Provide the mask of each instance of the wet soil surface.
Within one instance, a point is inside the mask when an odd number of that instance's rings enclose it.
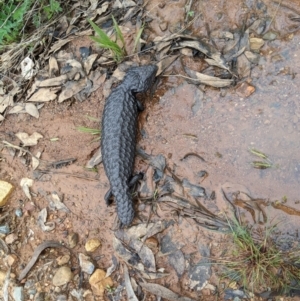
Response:
[[[290,16],[300,14],[300,7],[297,1],[283,2],[281,6],[275,1],[194,1],[189,11],[200,15],[189,28],[191,34],[206,38],[210,32],[221,30],[232,31],[242,27],[246,16],[256,15],[274,17],[269,29],[276,33],[275,40],[266,40],[257,65],[252,68],[250,82],[256,91],[247,98],[234,87],[221,89],[197,86],[175,75],[183,74],[183,64],[196,69],[201,59],[192,57],[185,58],[179,57],[160,78],[154,95],[145,97],[145,110],[140,114],[138,145],[147,153],[153,155],[162,154],[177,177],[204,187],[208,196],[215,192],[216,197],[200,201],[215,213],[228,209],[228,204],[222,196],[221,188],[247,192],[251,197],[265,199],[265,210],[269,224],[279,221],[278,234],[282,243],[287,245],[300,243],[299,222],[300,143],[300,107],[299,103],[300,69],[300,36],[297,32],[297,22],[291,20]],[[3,221],[9,224],[11,232],[18,236],[9,246],[14,259],[11,278],[18,278],[19,273],[30,259],[36,246],[46,240],[55,240],[69,244],[73,234],[78,232],[78,241],[72,252],[87,253],[84,245],[89,239],[98,238],[102,245],[95,251],[89,254],[96,267],[106,270],[111,266],[115,251],[113,244],[116,214],[115,205],[107,207],[103,197],[110,186],[101,163],[95,172],[86,170],[84,166],[99,147],[99,141],[93,141],[93,137],[76,129],[79,125],[99,129],[99,122],[88,120],[87,115],[101,120],[105,100],[102,86],[87,100],[81,103],[70,101],[60,104],[52,102],[45,105],[38,120],[25,114],[9,115],[0,128],[1,139],[19,146],[19,140],[13,135],[18,132],[40,132],[44,137],[29,150],[34,154],[41,150],[44,168],[50,171],[41,175],[33,172],[29,163],[24,161],[5,147],[1,152],[1,179],[13,184],[15,189],[6,207],[2,209],[2,215],[9,211],[9,216]],[[218,268],[214,268],[203,281],[203,288],[208,283],[212,285],[200,292],[190,284],[191,268],[207,257],[221,258],[222,251],[227,248],[225,235],[209,231],[198,225],[191,219],[179,218],[173,207],[163,204],[157,207],[157,214],[150,215],[150,222],[173,221],[157,237],[160,249],[156,259],[156,268],[164,268],[169,275],[156,282],[180,294],[194,298],[215,299],[213,288],[219,287]],[[150,23],[147,31],[149,38],[170,34],[180,29],[186,17],[185,9],[186,1],[166,1],[162,6],[160,1],[149,1],[147,7],[148,15],[156,21]],[[31,296],[42,290],[54,300],[60,296],[67,296],[76,282],[61,286],[52,286],[53,273],[58,266],[55,258],[68,252],[60,249],[47,251],[27,278],[34,279],[35,287]],[[44,233],[37,224],[38,213],[50,205],[42,191],[48,194],[56,191],[70,212],[48,210],[47,222],[55,222],[55,229]],[[258,159],[249,151],[253,147],[268,155],[274,166],[264,170],[254,168],[250,163]],[[147,223],[151,205],[136,201],[137,214],[133,224]],[[27,199],[19,185],[22,178],[33,178],[32,200]],[[58,169],[45,168],[46,163],[76,157],[76,162]],[[150,164],[137,156],[135,172],[146,172]],[[78,264],[74,258],[72,263],[75,280],[79,281]],[[172,259],[163,254],[170,254],[169,248],[183,253]],[[121,270],[112,276],[116,288],[120,283]],[[287,210],[273,207],[273,203],[283,200]],[[3,255],[0,268],[7,272],[8,263]],[[182,272],[173,262],[183,258],[184,263]],[[84,290],[89,291],[88,275],[82,279]],[[250,213],[239,207],[242,215],[252,222]],[[91,292],[86,295],[87,300],[100,299]],[[42,276],[34,275],[47,263]],[[23,214],[20,218],[14,213],[20,207]],[[148,293],[145,300],[155,300],[152,294]],[[209,176],[203,179],[201,171],[206,171]],[[161,23],[168,24],[167,29],[161,30]],[[26,296],[29,301],[30,293],[27,289]],[[189,153],[198,154],[189,156],[183,159]],[[73,48],[81,46],[75,42]],[[261,215],[255,222],[263,220]],[[172,242],[171,248],[167,240]],[[105,298],[109,298],[107,291]]]

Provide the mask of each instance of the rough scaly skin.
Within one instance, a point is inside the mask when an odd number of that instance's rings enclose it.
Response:
[[[112,91],[105,104],[102,122],[102,129],[101,148],[104,167],[111,186],[111,191],[115,198],[117,206],[118,217],[123,225],[129,225],[134,217],[134,212],[131,194],[128,184],[133,172],[136,142],[136,135],[138,111],[138,102],[135,97],[135,93],[146,92],[151,86],[154,80],[158,67],[151,65],[139,67],[133,67],[128,70],[122,83]]]

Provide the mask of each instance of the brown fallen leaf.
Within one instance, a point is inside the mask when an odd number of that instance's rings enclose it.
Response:
[[[38,213],[37,223],[42,230],[42,231],[47,232],[52,231],[55,227],[55,222],[50,222],[46,223],[47,217],[47,210],[48,209],[44,208]]]
[[[70,81],[66,83],[63,89],[58,98],[58,102],[60,103],[72,97],[76,94],[78,93],[85,88],[87,81],[87,79],[85,78],[78,81]]]
[[[99,148],[98,150],[93,156],[87,163],[85,167],[89,169],[95,168],[94,167],[102,162],[102,158],[101,149]]]
[[[245,78],[250,77],[251,70],[251,66],[250,62],[245,55],[246,54],[242,54],[237,57],[237,72],[239,76],[240,80],[241,79]]]
[[[201,73],[194,71],[185,67],[185,70],[187,74],[191,77],[191,80],[197,83],[203,84],[218,88],[227,87],[231,85],[232,85],[233,81],[232,79],[222,79],[217,77],[211,76]]]
[[[187,40],[179,42],[179,46],[182,47],[189,47],[197,50],[203,53],[215,62],[213,64],[212,61],[208,61],[215,66],[219,66],[218,67],[229,71],[229,68],[224,58],[221,53],[210,45],[200,40]]]
[[[250,96],[251,94],[255,92],[255,87],[246,82],[241,83],[237,88],[236,86],[236,93],[241,97],[246,98]]]
[[[9,110],[8,114],[13,114],[26,113],[25,108],[25,104],[20,103],[16,104],[11,110]]]
[[[3,113],[6,109],[9,106],[13,106],[14,104],[13,99],[13,95],[9,94],[7,94],[3,96],[0,96],[0,113]]]
[[[35,170],[39,165],[40,161],[39,159],[41,155],[41,154],[40,150],[35,156],[32,156],[32,169]]]
[[[47,79],[44,80],[37,83],[37,87],[42,88],[52,87],[59,86],[63,85],[68,79],[68,78],[67,74],[62,74],[64,75],[60,75],[60,76]]]
[[[134,238],[127,233],[126,230],[121,229],[116,231],[115,232],[115,237],[125,244],[127,246],[129,246],[130,250],[134,250],[135,252],[134,253],[139,255],[140,261],[135,266],[131,261],[131,265],[135,267],[136,269],[142,263],[144,267],[142,270],[146,269],[148,271],[152,272],[156,272],[156,267],[155,258],[151,249],[146,246],[143,242],[139,240]],[[131,255],[134,256],[134,254]]]
[[[32,116],[38,119],[39,117],[39,112],[36,106],[32,103],[26,103],[25,105],[25,109],[26,113],[27,113]]]
[[[41,88],[36,92],[28,99],[26,100],[29,102],[46,102],[54,100],[57,98],[57,94],[55,94],[61,90],[61,87],[53,87],[51,88]]]
[[[98,56],[98,54],[93,54],[89,56],[84,62],[85,63],[83,63],[86,74],[89,75],[90,72],[93,65],[93,64],[97,58]]]
[[[20,182],[20,184],[27,198],[31,200],[31,196],[29,188],[30,187],[33,185],[33,180],[28,178],[22,178]]]
[[[166,299],[172,301],[194,301],[194,299],[193,299],[186,297],[181,296],[162,286],[158,284],[152,283],[140,282],[139,285],[145,290],[151,293]]]
[[[128,300],[133,301],[139,301],[135,294],[133,289],[131,283],[128,271],[128,269],[126,265],[123,265],[124,273],[124,278],[125,286],[127,294],[127,296]]]
[[[156,74],[156,76],[160,75],[163,71],[169,67],[178,57],[178,55],[173,55],[175,56],[169,56],[163,59],[157,64],[158,70]]]
[[[23,132],[19,132],[15,134],[18,139],[20,139],[23,144],[23,146],[32,146],[37,145],[39,139],[43,138],[44,137],[40,134],[36,132],[29,136],[27,133]]]
[[[52,77],[58,76],[59,72],[59,69],[57,61],[55,57],[54,56],[50,56],[49,61],[49,76]]]
[[[106,73],[103,73],[103,74],[98,70],[94,70],[96,71],[92,71],[89,76],[89,79],[92,81],[93,85],[90,91],[91,93],[97,90],[105,81],[106,77]]]

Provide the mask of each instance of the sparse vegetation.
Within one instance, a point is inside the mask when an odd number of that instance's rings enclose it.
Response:
[[[100,130],[98,129],[86,127],[80,126],[76,128],[78,129],[77,130],[84,133],[88,133],[94,135],[99,135],[100,137]]]
[[[33,27],[34,28],[40,27],[43,23],[48,21],[60,12],[63,11],[59,1],[53,0],[41,0],[43,1],[26,0],[22,1],[18,0],[0,0],[0,45],[7,44],[14,42],[19,41],[25,33],[25,27],[29,29]]]
[[[300,250],[287,251],[283,251],[272,241],[271,234],[277,225],[261,230],[254,230],[242,225],[237,221],[233,222],[228,222],[231,230],[231,234],[233,238],[234,245],[227,254],[227,258],[225,262],[226,269],[225,276],[254,292],[265,290],[270,287],[273,290],[285,292],[292,288],[295,284],[299,282],[300,276]]]
[[[121,31],[116,21],[112,15],[112,18],[116,35],[116,41],[112,40],[105,32],[92,21],[88,20],[91,25],[95,31],[97,35],[97,37],[91,37],[91,39],[98,43],[101,48],[107,49],[111,51],[116,62],[121,62],[126,54],[124,37],[123,36]],[[118,42],[119,40],[122,45],[121,47],[118,45],[117,40]]]

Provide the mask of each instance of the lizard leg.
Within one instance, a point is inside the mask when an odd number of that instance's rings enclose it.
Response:
[[[143,178],[143,173],[139,173],[133,176],[132,177],[128,183],[128,185],[130,188],[134,187],[134,186],[139,180]],[[104,197],[107,206],[108,206],[112,204],[113,200],[112,198],[113,196],[111,189],[109,189],[106,193]]]
[[[144,106],[138,99],[137,101],[137,105],[139,113],[140,112],[144,110]]]
[[[104,197],[106,205],[108,206],[112,204],[113,200],[112,199],[113,195],[111,189],[111,187],[106,193]]]

